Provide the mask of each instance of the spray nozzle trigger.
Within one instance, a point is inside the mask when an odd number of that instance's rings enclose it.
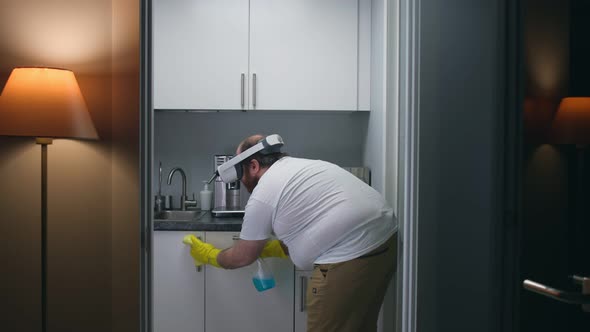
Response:
[[[219,174],[216,170],[213,175],[207,182],[207,184],[210,184],[218,175],[219,177]]]

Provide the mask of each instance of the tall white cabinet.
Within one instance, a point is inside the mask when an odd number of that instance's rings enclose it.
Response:
[[[154,109],[230,110],[287,110],[348,111],[367,109],[366,105],[359,106],[359,92],[366,94],[367,87],[358,88],[360,84],[368,85],[367,81],[362,78],[369,63],[358,57],[367,53],[359,51],[359,31],[364,31],[359,24],[359,0],[249,0],[154,0],[153,27]]]

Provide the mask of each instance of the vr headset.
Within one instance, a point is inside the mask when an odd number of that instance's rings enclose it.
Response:
[[[244,160],[250,157],[256,153],[260,153],[266,155],[280,152],[280,148],[284,145],[283,139],[278,134],[274,134],[268,136],[261,140],[255,145],[242,152],[233,158],[219,166],[216,171],[214,177],[219,176],[224,183],[231,183],[240,180],[243,175],[243,170],[241,164]]]

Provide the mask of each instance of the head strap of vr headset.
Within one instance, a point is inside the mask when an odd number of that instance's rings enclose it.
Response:
[[[277,133],[266,137],[255,144],[218,167],[216,173],[221,177],[223,181],[227,183],[241,179],[243,172],[241,164],[257,153],[267,155],[280,152],[280,148],[284,144],[282,139]],[[237,176],[236,180],[233,179]]]

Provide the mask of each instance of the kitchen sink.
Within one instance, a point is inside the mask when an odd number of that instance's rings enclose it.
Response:
[[[205,212],[192,210],[188,211],[174,210],[167,210],[165,211],[158,212],[154,215],[154,219],[165,220],[189,221],[194,221],[199,219]]]

